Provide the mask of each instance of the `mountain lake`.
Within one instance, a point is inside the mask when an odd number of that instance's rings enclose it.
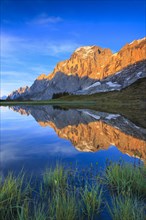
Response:
[[[3,181],[11,170],[16,175],[23,171],[27,177],[31,177],[33,179],[41,179],[45,170],[55,166],[58,161],[66,167],[72,167],[75,171],[76,167],[80,173],[80,171],[94,168],[98,172],[104,170],[108,162],[121,163],[127,163],[135,166],[143,166],[146,158],[146,130],[123,116],[119,114],[115,114],[97,111],[89,109],[65,109],[48,105],[32,106],[20,105],[22,106],[1,107],[1,146],[0,150],[1,168],[1,176]],[[111,219],[107,210],[105,208],[98,219]],[[107,201],[109,201],[109,195],[107,192],[106,195]],[[97,219],[96,217],[90,219]]]

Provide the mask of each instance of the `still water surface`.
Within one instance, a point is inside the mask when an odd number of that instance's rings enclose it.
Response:
[[[1,107],[1,146],[0,150],[1,172],[4,176],[11,170],[17,173],[23,168],[28,175],[32,173],[37,176],[41,175],[45,168],[53,165],[56,161],[60,160],[66,164],[78,164],[78,167],[82,168],[89,167],[92,162],[93,165],[98,163],[98,168],[105,168],[106,160],[108,159],[117,163],[120,159],[130,163],[142,163],[146,158],[146,129],[139,127],[129,120],[118,114],[112,114],[85,109],[69,109],[69,110],[57,108],[52,106],[16,106],[12,107]]]

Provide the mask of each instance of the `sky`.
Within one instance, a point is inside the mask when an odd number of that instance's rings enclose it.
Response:
[[[96,45],[105,48],[109,48],[114,52],[116,52],[127,43],[129,43],[135,39],[143,38],[146,34],[145,23],[146,19],[145,14],[146,5],[145,0],[67,0],[1,0],[1,51],[1,66],[1,96],[6,95],[22,86],[31,86],[34,80],[42,73],[49,74],[58,62],[69,58],[75,49],[81,46],[85,46]]]

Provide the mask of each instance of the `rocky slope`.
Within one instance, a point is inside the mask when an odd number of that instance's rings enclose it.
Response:
[[[69,59],[58,63],[53,72],[47,76],[48,75],[43,74],[38,77],[30,88],[25,92],[21,93],[20,97],[23,99],[42,100],[52,99],[53,94],[67,92],[71,94],[90,94],[98,92],[102,92],[116,90],[120,90],[128,86],[140,78],[146,77],[146,72],[145,68],[146,64],[144,60],[146,59],[146,38],[142,39],[133,41],[133,42],[124,46],[118,53],[112,54],[111,49],[104,49],[100,47],[95,46],[91,46],[81,47],[76,50]],[[12,92],[14,93],[9,95],[9,99],[15,99],[19,97],[14,94],[18,92]]]
[[[20,98],[24,95],[23,94],[27,95],[29,91],[29,87],[27,86],[23,87],[21,87],[18,89],[12,92],[7,98],[7,100],[11,100],[9,99],[13,100],[17,99],[16,100],[22,99]]]
[[[44,127],[49,126],[53,128],[59,137],[64,138],[70,140],[77,150],[82,151],[86,151],[94,152],[100,149],[107,149],[110,145],[114,145],[118,147],[123,153],[127,153],[132,156],[135,155],[140,156],[144,159],[146,159],[146,129],[137,126],[133,123],[124,117],[118,114],[112,114],[85,109],[83,110],[73,110],[75,109],[65,110],[55,109],[51,106],[38,106],[37,108],[34,106],[24,106],[20,107],[16,105],[15,107],[11,107],[13,110],[25,115],[31,114],[40,125]]]
[[[112,75],[107,77],[100,81],[98,81],[89,86],[82,89],[81,90],[76,92],[76,94],[92,94],[101,92],[118,91],[119,91],[127,87],[135,82],[139,79],[144,78],[146,77],[146,60],[142,60],[144,61],[135,62],[137,63],[130,65],[118,72]]]

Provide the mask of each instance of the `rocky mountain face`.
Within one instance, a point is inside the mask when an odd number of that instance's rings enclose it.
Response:
[[[23,96],[23,99],[42,100],[47,100],[52,98],[54,93],[55,94],[62,93],[66,92],[70,94],[76,93],[78,91],[84,89],[84,88],[89,86],[96,82],[96,80],[85,77],[80,78],[77,76],[70,75],[70,76],[67,75],[61,72],[57,72],[54,77],[50,80],[44,79],[38,80],[40,79],[35,80],[34,84],[30,87],[29,92],[30,93],[26,95],[25,93],[21,96]]]
[[[7,100],[13,99],[12,100],[18,99],[16,100],[20,99],[22,99],[20,98],[24,95],[23,94],[27,95],[29,91],[29,87],[27,86],[25,87],[21,87],[18,89],[12,92],[7,98]]]
[[[49,126],[53,128],[59,137],[64,138],[71,141],[71,142],[76,149],[80,151],[91,152],[95,152],[101,149],[106,149],[112,145],[117,146],[119,150],[132,156],[135,155],[140,156],[146,160],[146,129],[137,126],[132,122],[126,118],[118,114],[113,114],[101,112],[85,109],[76,109],[65,110],[55,109],[51,106],[38,106],[37,108],[34,106],[14,106],[16,107],[11,107],[13,110],[19,112],[20,114],[27,115],[31,114],[40,125],[44,127]]]
[[[56,73],[58,72],[62,72],[68,75],[73,74],[71,75],[76,75],[76,73],[79,77],[88,76],[89,78],[102,80],[102,79],[119,71],[128,66],[146,58],[146,38],[141,39],[133,41],[132,43],[128,44],[127,44],[117,53],[113,54],[111,50],[109,49],[104,49],[100,47],[96,46],[91,46],[81,47],[76,50],[75,51],[72,55],[69,60],[66,60],[62,62],[59,62],[55,68],[52,74],[47,77],[49,79],[53,78]]]
[[[135,82],[139,79],[144,78],[146,77],[146,60],[142,61],[140,61],[128,66],[120,71],[99,81],[97,81],[91,85],[80,90],[75,93],[77,94],[81,94],[85,95],[97,93],[102,92],[119,91],[129,86]]]
[[[66,74],[67,75],[79,75],[77,76],[82,77],[86,76],[92,79],[101,79],[101,73],[103,69],[104,65],[106,65],[110,60],[112,56],[112,51],[109,49],[104,49],[100,47],[96,46],[84,46],[86,47],[81,47],[76,50],[75,51],[70,58],[71,59],[58,63],[54,70],[52,74],[48,76],[49,79],[55,77],[53,76],[57,73],[55,72],[62,72]]]
[[[47,75],[43,74],[38,77],[30,88],[25,92],[25,91],[20,95],[22,99],[43,100],[52,99],[53,94],[67,92],[71,94],[90,94],[98,92],[103,92],[107,91],[120,90],[128,86],[140,78],[146,77],[146,72],[145,68],[146,64],[146,38],[141,39],[133,41],[132,43],[126,45],[117,53],[113,54],[110,49],[104,49],[100,47],[96,46],[89,46],[81,47],[74,51],[70,59],[58,63],[51,74]],[[17,91],[9,95],[9,99],[15,99],[19,95],[14,96]]]

